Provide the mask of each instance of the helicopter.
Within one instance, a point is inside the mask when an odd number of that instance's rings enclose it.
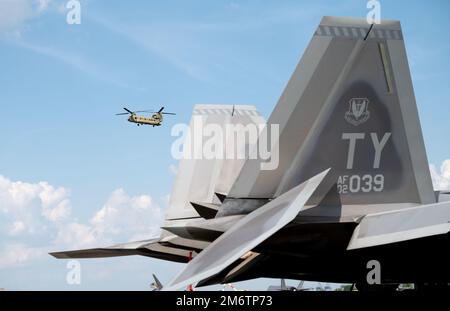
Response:
[[[175,115],[175,113],[167,112],[163,112],[164,108],[165,107],[161,107],[158,111],[145,110],[137,111],[132,111],[124,107],[125,113],[119,113],[115,115],[125,115],[130,114],[130,115],[127,120],[130,122],[135,123],[139,126],[141,125],[145,125],[160,126],[162,123],[164,114],[169,115]],[[146,112],[153,113],[152,117],[147,117],[136,115],[136,113],[144,113]]]

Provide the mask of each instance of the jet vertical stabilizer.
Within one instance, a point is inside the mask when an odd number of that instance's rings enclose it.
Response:
[[[265,120],[260,115],[254,106],[242,105],[195,105],[189,128],[190,135],[185,138],[183,147],[186,152],[183,157],[179,162],[179,171],[176,178],[170,198],[169,207],[166,213],[166,220],[173,220],[186,218],[199,217],[198,213],[192,206],[190,202],[203,202],[207,203],[220,202],[216,198],[215,192],[223,193],[227,193],[241,169],[246,159],[227,159],[226,157],[209,159],[204,157],[203,150],[205,143],[211,134],[202,135],[203,131],[208,125],[219,126],[224,134],[226,125],[234,125],[238,124],[244,126],[251,124],[259,124],[264,125]],[[228,142],[224,136],[222,145],[225,145],[224,150],[226,150]],[[238,146],[235,148],[243,148],[246,146]]]
[[[395,204],[404,204],[405,207],[436,202],[432,186],[401,28],[398,21],[383,20],[380,24],[368,25],[364,19],[324,17],[270,117],[266,125],[280,124],[280,136],[277,142],[280,152],[279,168],[272,171],[261,171],[258,160],[247,160],[227,197],[231,198],[274,198],[328,167],[333,168],[326,180],[307,204],[316,206],[334,183],[342,205],[393,204],[392,209],[400,208]],[[226,205],[219,215],[229,214]]]

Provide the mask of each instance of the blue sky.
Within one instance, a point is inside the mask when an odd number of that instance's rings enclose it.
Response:
[[[47,251],[73,246],[71,227],[90,243],[119,242],[146,233],[145,229],[161,220],[174,177],[170,167],[177,163],[170,157],[171,125],[189,121],[193,105],[199,103],[254,104],[265,117],[269,115],[323,15],[364,17],[368,13],[364,0],[326,1],[149,1],[81,0],[81,25],[67,25],[65,0],[0,0],[0,131],[3,135],[0,144],[0,185],[24,194],[24,199],[0,207],[0,256],[19,253],[21,260],[0,259],[0,288],[17,289],[147,289],[151,273],[156,272],[167,282],[182,266],[145,258],[120,258],[82,262],[83,280],[81,286],[71,287],[65,283],[66,263],[43,255]],[[450,100],[444,93],[449,87],[450,60],[449,19],[450,2],[446,1],[382,1],[382,19],[400,19],[402,24],[429,161],[434,164],[443,184],[450,179],[450,171],[438,171],[441,164],[450,157],[449,122]],[[114,115],[124,106],[134,109],[157,109],[162,106],[178,115],[166,117],[163,127],[137,127]],[[140,205],[151,215],[135,232],[127,224],[133,221],[126,208],[137,209]],[[104,220],[99,212],[117,207],[123,214],[125,224],[120,224],[121,217]],[[258,281],[244,284],[250,288],[264,289],[271,281]],[[49,213],[36,212],[36,204],[41,204],[45,196]],[[95,241],[87,232],[94,227],[102,232]]]

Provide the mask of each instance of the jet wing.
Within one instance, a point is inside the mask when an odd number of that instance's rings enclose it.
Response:
[[[214,275],[220,272],[293,220],[320,184],[329,171],[328,169],[273,200],[242,218],[237,223],[224,233],[193,259],[185,268],[168,286],[163,288],[163,290],[176,290],[198,282]]]
[[[347,248],[348,250],[368,247],[393,243],[447,233],[450,231],[450,202],[443,202],[434,204],[422,205],[406,209],[366,215],[355,229]]]

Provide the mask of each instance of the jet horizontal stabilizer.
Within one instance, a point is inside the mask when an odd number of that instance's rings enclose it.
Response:
[[[215,230],[212,230],[208,228],[204,228],[185,226],[179,226],[175,227],[162,227],[162,229],[166,230],[182,238],[195,240],[211,242],[220,236],[223,232]]]
[[[366,215],[355,229],[347,248],[349,250],[388,244],[420,238],[443,234],[450,232],[450,201],[440,203],[425,205],[394,211]]]
[[[294,219],[313,193],[321,183],[329,171],[328,169],[313,177],[254,211],[243,217],[192,260],[188,264],[185,268],[168,286],[163,288],[163,290],[176,290],[195,283],[212,276],[220,272],[286,225]]]
[[[113,257],[133,255],[140,255],[139,251],[135,249],[131,250],[121,249],[96,248],[95,248],[91,248],[93,249],[88,249],[68,251],[54,252],[49,254],[58,259],[62,259],[77,258],[81,259],[86,258],[100,258]]]
[[[164,246],[159,243],[160,239],[151,239],[147,240],[126,243],[100,248],[85,249],[55,252],[49,254],[58,259],[66,259],[73,258],[77,259],[92,258],[99,258],[114,257],[134,255],[138,255],[178,262],[189,262],[189,251],[187,250]]]
[[[231,228],[237,221],[243,217],[242,215],[233,215],[224,217],[208,219],[199,219],[184,223],[180,225],[168,225],[161,228],[172,233],[182,238],[195,240],[206,241],[210,242],[214,240],[218,237],[224,232]]]

